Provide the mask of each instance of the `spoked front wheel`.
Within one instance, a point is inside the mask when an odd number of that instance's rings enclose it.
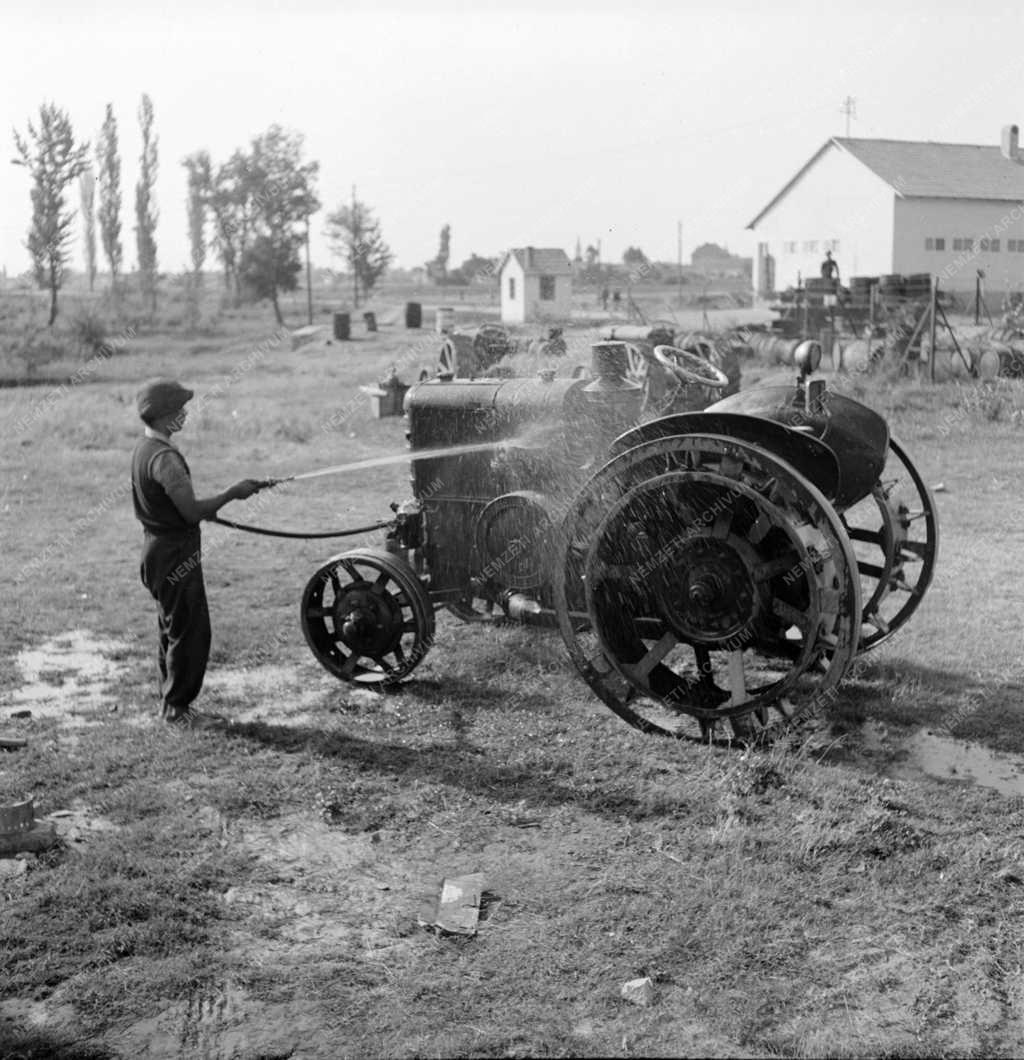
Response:
[[[919,606],[932,580],[939,548],[938,520],[934,500],[929,489],[899,442],[890,438],[887,461],[870,495],[843,512],[843,521],[855,550],[865,603],[860,651],[867,651],[890,639]]]
[[[301,623],[306,640],[321,665],[339,679],[364,686],[382,687],[395,684],[410,674],[426,654],[434,640],[434,613],[428,594],[409,565],[384,550],[366,548],[343,553],[327,561],[308,582],[301,602]]]

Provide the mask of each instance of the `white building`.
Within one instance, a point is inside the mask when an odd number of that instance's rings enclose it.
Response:
[[[755,296],[763,296],[817,276],[826,250],[831,250],[844,284],[854,275],[937,273],[942,290],[974,292],[978,269],[983,270],[987,293],[1024,289],[1024,161],[1019,150],[1017,125],[1003,128],[1001,145],[973,145],[867,139],[831,138],[747,226],[758,235],[753,277]]]
[[[504,257],[499,268],[502,322],[508,324],[566,320],[571,314],[572,270],[570,261],[562,249],[525,247],[510,250]]]

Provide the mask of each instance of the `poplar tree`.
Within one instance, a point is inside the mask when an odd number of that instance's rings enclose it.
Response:
[[[95,175],[90,167],[86,166],[80,175],[79,182],[85,241],[85,255],[90,293],[94,290],[95,281],[97,270],[97,254],[95,200]]]
[[[157,257],[155,233],[158,216],[155,204],[155,185],[158,167],[157,138],[153,132],[154,113],[150,97],[144,92],[138,114],[142,139],[142,149],[140,157],[140,172],[135,195],[137,256],[141,291],[144,300],[149,301],[152,313],[156,311]]]
[[[122,203],[120,186],[121,172],[121,161],[118,149],[117,125],[111,104],[107,104],[105,117],[96,148],[99,195],[98,217],[102,247],[111,272],[111,291],[116,292],[118,276],[123,259],[120,213]]]
[[[207,252],[206,235],[207,197],[210,184],[210,159],[207,152],[199,151],[185,158],[182,164],[187,172],[187,196],[186,201],[191,264],[191,272],[188,278],[188,300],[190,325],[193,329],[198,325],[200,312],[200,299],[203,283],[203,267]]]
[[[50,290],[50,310],[48,323],[51,327],[58,315],[58,296],[66,271],[74,212],[68,208],[65,195],[67,187],[81,174],[86,165],[87,143],[76,143],[69,117],[65,111],[51,103],[41,105],[38,127],[29,120],[26,137],[14,131],[14,143],[19,156],[15,161],[27,169],[31,177],[32,219],[26,244],[32,260],[35,279],[39,286]]]

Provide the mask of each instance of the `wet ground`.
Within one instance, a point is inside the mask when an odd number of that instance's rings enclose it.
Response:
[[[867,761],[885,775],[899,780],[918,781],[925,777],[946,781],[974,784],[994,790],[1007,797],[1024,798],[1024,757],[992,751],[981,745],[928,729],[919,729],[907,733],[901,730],[890,729],[881,723],[868,720],[861,728],[862,747]]]
[[[57,718],[71,729],[101,721],[103,716],[118,708],[118,683],[125,670],[124,658],[129,646],[119,641],[101,638],[86,630],[71,630],[20,652],[16,659],[20,680],[19,688],[0,696],[0,721]],[[926,778],[979,785],[1011,798],[1024,798],[1024,757],[1000,753],[940,731],[925,729],[905,731],[870,720],[862,725],[857,742],[850,746],[861,764],[895,780],[916,781]],[[233,721],[281,720],[286,716],[291,724],[309,724],[324,721],[325,701],[338,696],[339,684],[326,674],[312,681],[292,666],[265,665],[241,669],[222,668],[209,674],[205,684],[206,709],[220,710]],[[382,705],[380,697],[367,689],[345,688],[345,709]]]
[[[20,678],[20,687],[0,698],[0,716],[4,719],[27,712],[33,718],[58,718],[70,727],[80,727],[108,712],[117,705],[116,686],[126,667],[116,660],[126,652],[127,645],[121,642],[97,637],[87,630],[71,630],[18,653],[15,662]]]
[[[386,976],[402,959],[407,940],[388,926],[407,913],[408,896],[421,888],[433,858],[428,849],[418,865],[366,832],[352,835],[331,826],[321,806],[296,816],[268,820],[226,819],[213,806],[198,806],[197,814],[222,847],[244,852],[255,867],[251,878],[225,892],[222,899],[234,925],[231,944],[257,965],[294,977],[315,962],[336,962],[340,968],[354,955]],[[119,1057],[331,1056],[348,1013],[326,1010],[313,998],[277,1002],[254,996],[244,984],[228,980],[203,989],[184,1001],[167,1001],[157,1014],[123,1027],[106,1042]],[[118,704],[127,646],[78,629],[52,638],[17,656],[21,687],[0,697],[0,722],[30,710],[32,718],[57,718],[70,729],[98,722]],[[870,720],[849,740],[848,763],[905,782],[939,781],[983,786],[1013,800],[1024,795],[1024,757],[1005,755],[938,731],[894,729]],[[371,691],[346,688],[341,696],[337,682],[306,667],[264,665],[243,669],[218,668],[210,673],[202,704],[240,722],[271,719],[283,725],[345,726],[337,709],[395,709]],[[41,1030],[68,1033],[75,1027],[75,1012],[58,991],[45,1003],[26,998],[0,1001],[0,1019]],[[87,807],[76,806],[50,815],[66,843],[89,843],[97,833],[117,827]],[[31,740],[30,718],[18,722]],[[893,1022],[904,1019],[903,1009],[894,1009]],[[141,723],[150,717],[133,707]]]

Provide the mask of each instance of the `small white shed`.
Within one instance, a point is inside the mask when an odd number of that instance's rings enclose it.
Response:
[[[565,320],[571,316],[572,270],[568,255],[561,249],[527,247],[510,249],[502,261],[499,271],[501,298],[501,318],[503,323],[510,324]]]

